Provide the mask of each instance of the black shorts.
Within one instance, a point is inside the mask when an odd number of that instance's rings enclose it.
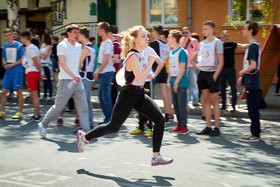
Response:
[[[166,84],[167,83],[168,73],[167,75],[166,70],[165,66],[164,66],[156,78],[156,83],[165,83]]]
[[[213,76],[214,72],[208,72],[200,71],[200,73],[198,75],[198,79],[197,83],[200,90],[209,89],[210,91],[210,93],[217,93],[219,91],[219,87],[218,78],[215,82],[213,79]]]

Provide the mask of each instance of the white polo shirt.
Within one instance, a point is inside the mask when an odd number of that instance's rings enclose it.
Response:
[[[113,51],[114,47],[113,48],[113,43],[110,39],[106,39],[108,40],[102,42],[100,46],[100,48],[98,54],[98,64],[100,65],[102,64],[104,60],[104,56],[108,54],[110,55],[109,61],[108,63],[100,73],[101,74],[108,72],[115,72],[115,67],[112,65],[114,64],[112,60],[113,55]]]
[[[65,56],[65,63],[68,68],[75,76],[79,76],[79,60],[81,56],[82,51],[82,47],[80,43],[75,42],[75,46],[69,43],[67,38],[64,39],[64,40],[57,45],[57,54],[58,56],[61,55]],[[58,77],[58,79],[72,79],[72,77],[64,71],[62,67],[60,65],[60,71]]]

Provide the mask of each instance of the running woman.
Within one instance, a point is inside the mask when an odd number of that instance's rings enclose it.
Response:
[[[258,42],[256,42],[255,36],[257,35],[258,29],[258,23],[251,21],[247,21],[244,26],[243,31],[243,36],[247,39],[250,44],[246,52],[244,57],[243,68],[239,73],[240,77],[238,80],[238,85],[241,85],[242,80],[246,90],[246,97],[248,109],[248,113],[251,121],[250,132],[251,130],[251,135],[247,135],[238,140],[245,142],[258,142],[260,139],[261,128],[260,125],[260,118],[258,98],[258,91],[260,88],[260,75],[258,71],[260,66],[260,61],[261,51]]]
[[[169,75],[167,81],[167,85],[172,88],[172,96],[174,108],[177,117],[178,125],[174,128],[169,130],[169,132],[174,132],[180,134],[185,134],[188,132],[187,123],[187,90],[189,83],[189,81],[186,69],[188,61],[188,52],[184,48],[180,46],[179,42],[182,35],[179,30],[172,30],[169,32],[168,41],[169,45],[174,49],[170,51],[169,56]]]
[[[117,79],[119,84],[123,85],[123,86],[120,91],[115,105],[113,109],[111,120],[106,124],[99,125],[94,129],[86,134],[82,131],[78,131],[76,147],[79,152],[84,152],[84,145],[88,143],[88,141],[108,134],[117,132],[128,117],[133,108],[150,119],[155,123],[154,127],[153,142],[153,156],[151,162],[151,166],[170,164],[174,160],[171,158],[165,158],[160,154],[160,150],[164,129],[165,120],[160,109],[152,99],[144,93],[144,87],[145,81],[150,74],[150,71],[155,60],[155,56],[150,56],[147,64],[145,63],[144,58],[140,53],[148,46],[148,41],[147,32],[143,26],[136,26],[128,30],[123,39],[124,48],[123,48],[121,56],[125,59],[123,68],[118,72],[122,75],[118,76],[123,78],[123,84],[121,84],[122,80]]]

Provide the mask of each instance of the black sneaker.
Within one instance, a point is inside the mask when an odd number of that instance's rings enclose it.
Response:
[[[33,116],[25,118],[25,121],[28,122],[40,122],[41,116],[34,116],[33,114]]]
[[[210,136],[219,136],[220,135],[220,131],[218,127],[217,129],[216,126],[212,132],[211,130]]]
[[[196,134],[201,135],[207,135],[211,134],[212,130],[211,128],[207,127],[206,127],[200,132]]]
[[[226,106],[224,105],[219,109],[224,110],[226,110]]]

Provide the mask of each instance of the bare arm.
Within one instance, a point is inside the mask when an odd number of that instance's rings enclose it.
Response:
[[[115,64],[119,63],[120,57],[120,55],[118,54],[114,54],[113,56],[113,60],[112,58],[114,64]]]
[[[13,67],[22,63],[22,58],[23,60],[24,55],[21,55],[20,59],[14,63],[10,64],[6,64],[5,58],[3,56],[2,60],[4,61],[2,61],[4,65],[4,68],[7,70]]]
[[[60,55],[58,56],[59,62],[59,64],[62,69],[69,75],[74,79],[72,80],[75,80],[77,82],[81,81],[80,80],[80,78],[75,76],[69,69],[66,65],[65,62],[65,57],[64,55]]]
[[[45,54],[41,54],[40,52],[40,58],[44,60],[46,60],[48,56],[52,49],[52,46],[48,46],[47,50]]]
[[[40,73],[41,75],[41,63],[38,57],[37,56],[33,56],[35,57],[32,57],[32,59],[34,63],[35,66]]]
[[[218,65],[216,70],[213,76],[213,80],[216,81],[223,67],[224,63],[224,59],[223,54],[218,54]]]
[[[162,58],[157,58],[155,61],[158,65],[154,73],[153,78],[157,77],[160,72],[164,66],[164,64],[162,60],[160,59]]]
[[[200,71],[200,69],[196,62],[195,62],[197,58],[197,52],[195,52],[195,53],[192,57],[190,61],[190,62],[196,70]]]
[[[248,48],[250,44],[245,44],[237,43],[237,49],[247,49]]]
[[[84,47],[82,51],[82,52],[79,62],[79,68],[83,67],[82,66],[82,64],[87,56],[90,54],[90,50],[88,48]]]
[[[178,76],[177,76],[173,86],[173,90],[176,94],[178,91],[178,85],[182,78],[185,73],[185,69],[186,63],[182,62],[180,63],[179,64],[179,72]]]
[[[109,62],[109,58],[111,58],[111,55],[110,54],[106,54],[104,57],[102,64],[98,67],[94,73],[94,79],[97,81],[99,77],[99,73],[103,71],[103,70],[107,65]]]
[[[257,63],[255,61],[251,60],[250,61],[250,65],[246,68],[240,71],[240,73],[239,73],[241,77],[245,74],[248,73],[249,73],[257,68]]]

